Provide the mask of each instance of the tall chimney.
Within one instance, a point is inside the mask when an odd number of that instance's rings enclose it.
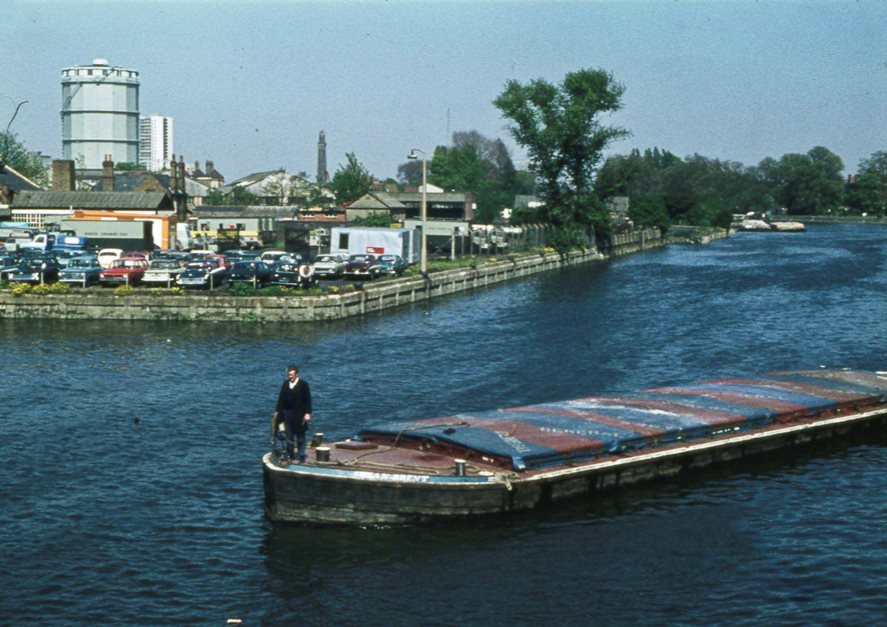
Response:
[[[52,191],[74,191],[75,187],[75,162],[72,160],[52,160]]]
[[[214,162],[210,160],[206,160],[206,169],[205,174],[210,175],[213,171],[214,173]]]
[[[106,192],[111,192],[115,191],[114,178],[114,163],[110,154],[106,154],[103,162],[102,163],[103,168],[102,181],[102,190]]]
[[[183,196],[185,193],[185,164],[183,159],[183,155],[179,155],[178,172],[178,182],[179,186],[178,190]]]
[[[169,192],[174,195],[177,190],[178,186],[177,181],[177,169],[175,157],[175,153],[171,154],[169,169],[170,169],[169,180]]]

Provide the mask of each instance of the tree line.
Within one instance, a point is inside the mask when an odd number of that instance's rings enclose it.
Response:
[[[734,214],[752,211],[792,215],[852,215],[887,216],[887,151],[876,152],[859,163],[856,173],[845,178],[843,160],[821,145],[803,154],[787,154],[777,159],[768,157],[753,167],[694,154],[683,158],[657,147],[622,155],[604,156],[612,144],[631,135],[627,129],[607,125],[603,118],[621,109],[625,87],[602,69],[585,69],[568,73],[558,85],[538,78],[524,84],[512,79],[493,103],[509,123],[508,131],[530,158],[527,170],[517,170],[502,139],[490,139],[475,131],[455,132],[451,144],[436,147],[427,165],[428,182],[449,191],[474,194],[477,222],[499,221],[504,208],[511,209],[511,223],[549,223],[556,228],[551,243],[560,250],[587,246],[591,234],[606,241],[614,226],[606,201],[615,196],[628,196],[632,224],[667,229],[676,224],[728,227]],[[422,178],[422,161],[409,161],[398,166],[397,179],[377,180],[351,152],[325,187],[333,192],[338,205],[354,201],[370,191],[420,185]],[[0,134],[1,159],[42,184],[47,178],[42,165],[9,132]],[[235,187],[227,196],[213,190],[207,204],[255,204],[256,197]],[[295,202],[327,202],[319,187],[314,191],[302,188],[299,193],[274,193]],[[539,207],[515,206],[515,196],[536,196],[543,202]]]

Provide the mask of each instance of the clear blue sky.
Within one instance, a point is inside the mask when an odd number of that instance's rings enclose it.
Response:
[[[394,1],[147,0],[4,0],[0,97],[0,128],[5,128],[18,102],[27,100],[10,128],[29,149],[61,157],[61,69],[100,58],[141,72],[141,113],[159,113],[175,118],[175,148],[188,162],[212,160],[229,181],[253,172],[280,168],[315,176],[317,133],[326,131],[330,174],[353,152],[377,178],[392,177],[412,147],[430,152],[457,131],[472,130],[505,140],[516,163],[525,157],[507,134],[505,122],[491,103],[509,79],[560,81],[567,72],[583,68],[604,68],[626,87],[623,110],[608,121],[627,128],[633,136],[611,147],[615,154],[657,146],[683,157],[694,153],[754,165],[762,159],[824,146],[841,157],[849,173],[860,161],[887,146],[887,3],[880,0],[843,1],[719,2]]]

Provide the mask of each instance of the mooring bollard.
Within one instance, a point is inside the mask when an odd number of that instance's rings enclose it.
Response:
[[[316,453],[316,462],[330,462],[330,448],[323,446],[319,446],[315,449]]]
[[[455,476],[460,477],[465,477],[465,472],[466,460],[462,459],[455,459]]]

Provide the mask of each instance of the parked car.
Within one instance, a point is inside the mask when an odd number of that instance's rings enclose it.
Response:
[[[317,284],[317,276],[315,271],[311,264],[303,263],[284,262],[276,264],[273,268],[273,274],[272,283],[276,285],[307,288]]]
[[[0,253],[0,281],[7,280],[11,274],[18,266],[22,257],[16,250],[7,250]]]
[[[380,270],[382,275],[401,276],[404,272],[407,265],[405,261],[400,255],[392,254],[384,254],[379,257],[379,264]]]
[[[99,279],[101,284],[105,286],[125,284],[126,285],[136,285],[142,280],[148,268],[148,261],[143,257],[121,257],[112,261],[109,267],[105,268],[100,272]]]
[[[89,284],[98,283],[100,274],[102,269],[98,262],[97,258],[92,256],[82,256],[69,259],[66,267],[62,269],[59,279],[60,282],[66,283],[71,285],[88,286]]]
[[[228,274],[228,278],[231,283],[247,283],[256,287],[260,287],[266,285],[272,281],[273,273],[272,267],[262,261],[256,260],[250,261],[241,261],[234,264]]]
[[[348,258],[344,272],[346,278],[360,278],[372,280],[380,276],[380,269],[377,256],[370,254],[351,254]]]
[[[345,258],[340,255],[326,254],[318,256],[314,261],[313,266],[315,275],[320,279],[335,279],[343,276],[347,262]]]
[[[258,259],[269,265],[273,265],[276,263],[284,261],[293,261],[297,262],[301,261],[301,256],[296,253],[291,253],[280,250],[269,250],[261,252],[261,253]]]
[[[240,240],[240,244],[241,248],[250,249],[258,249],[262,247],[262,242],[259,236],[249,235],[251,236],[241,236]]]
[[[258,252],[253,250],[232,249],[224,252],[224,256],[228,263],[232,265],[239,261],[249,261],[258,258],[259,254]]]
[[[27,256],[22,259],[17,267],[9,276],[10,282],[19,282],[37,284],[57,282],[60,271],[60,267],[54,257],[50,256]]]
[[[155,258],[150,261],[148,268],[143,277],[143,281],[146,285],[157,286],[164,286],[168,287],[174,284],[179,274],[183,271],[186,261],[174,258]]]
[[[225,283],[227,279],[228,269],[223,265],[215,257],[209,257],[199,261],[190,261],[179,275],[176,281],[177,285],[187,288],[207,288],[214,289]]]
[[[107,248],[99,250],[97,258],[101,267],[106,268],[110,267],[112,261],[123,256],[123,250],[116,248]]]

